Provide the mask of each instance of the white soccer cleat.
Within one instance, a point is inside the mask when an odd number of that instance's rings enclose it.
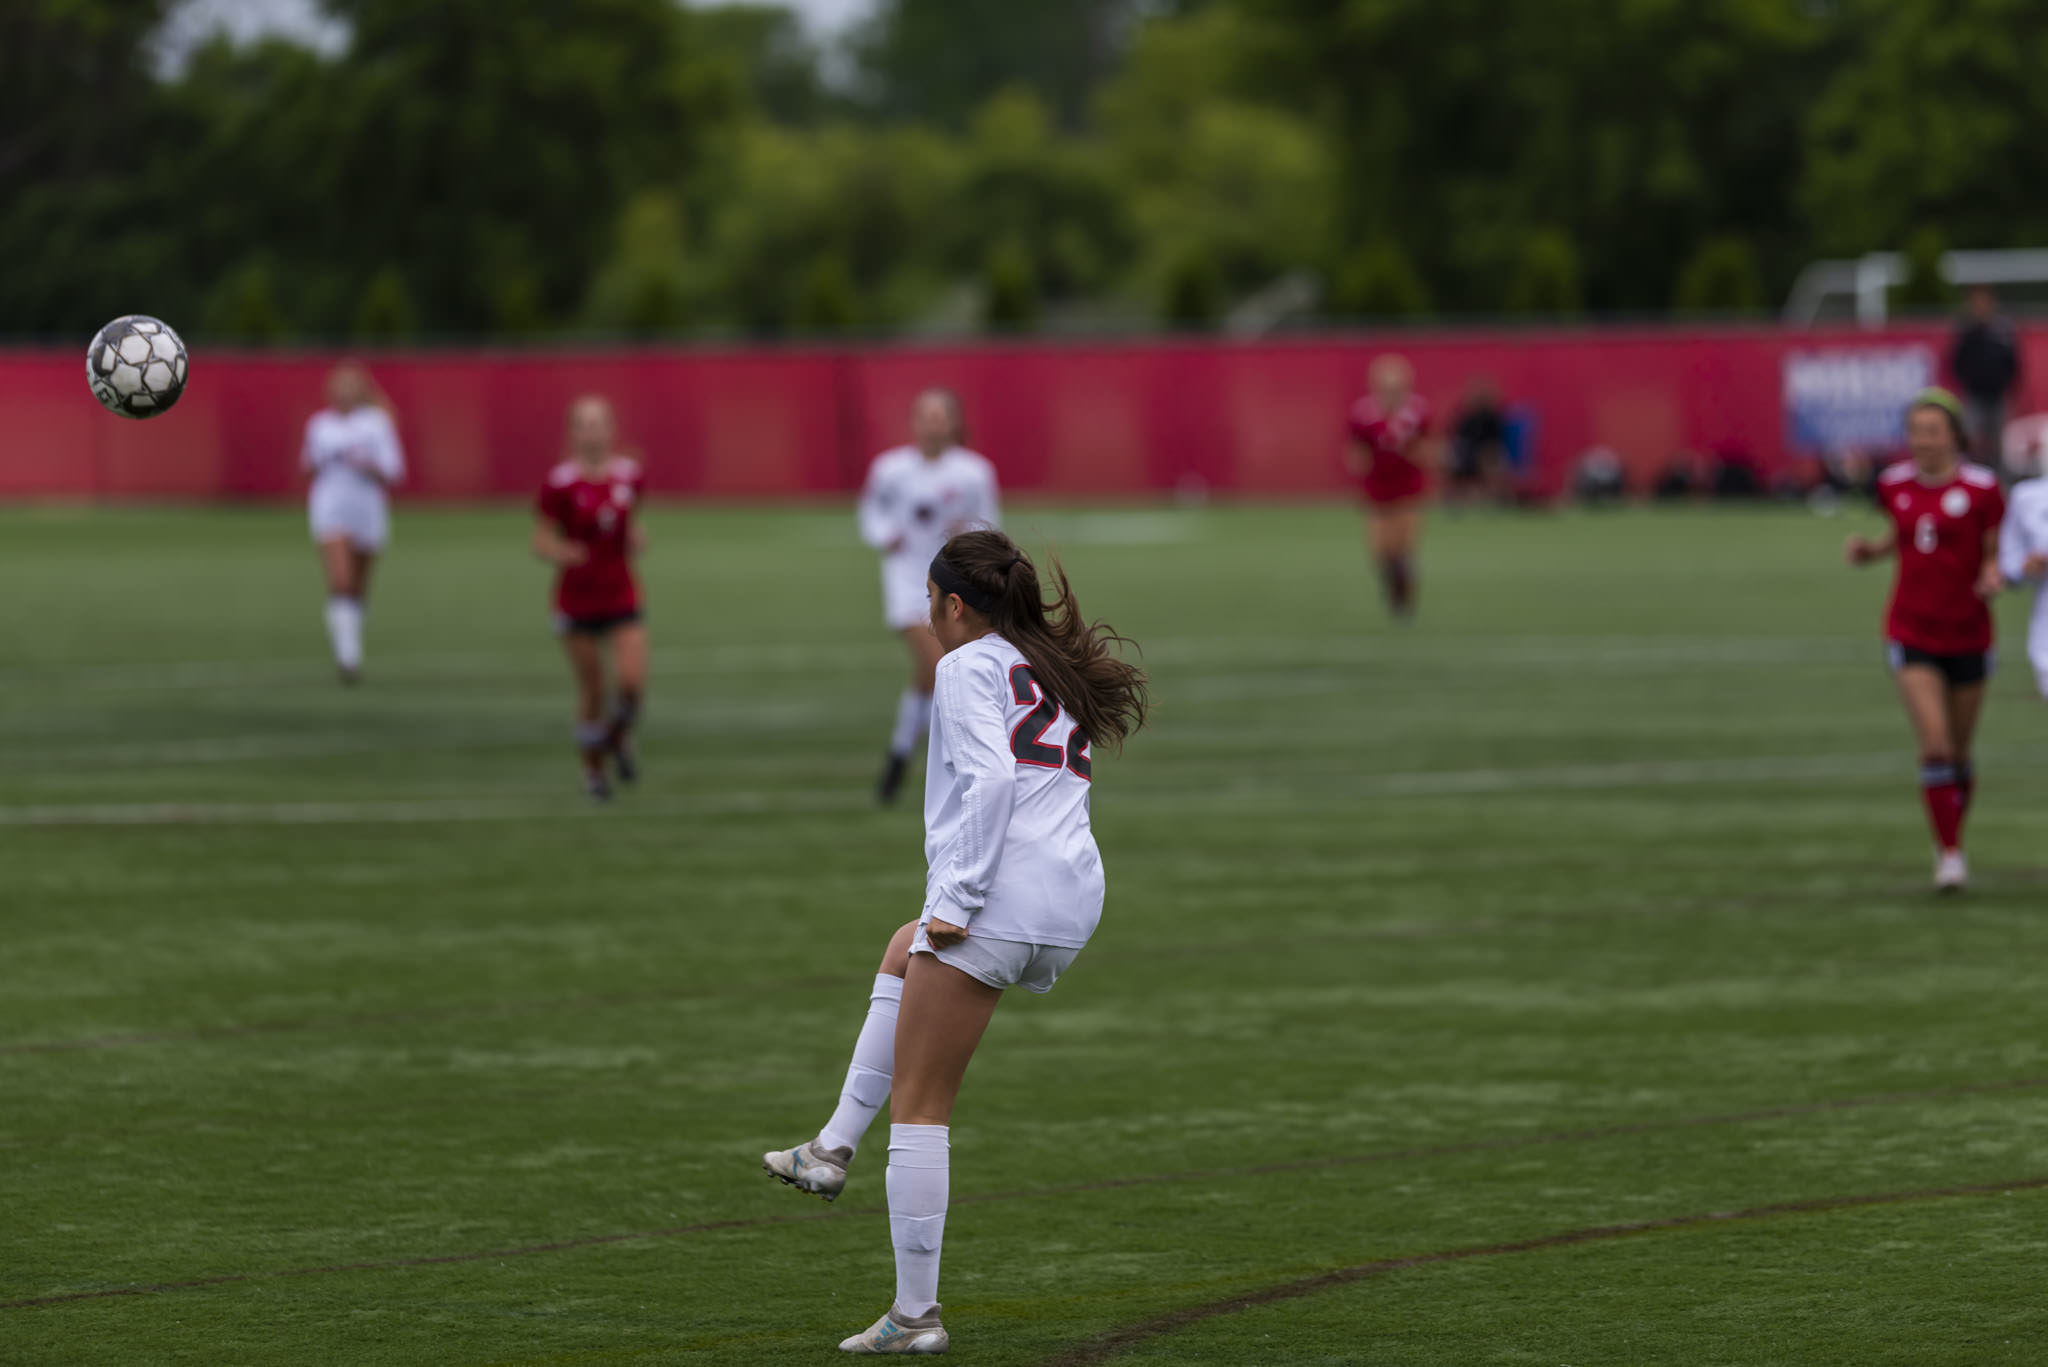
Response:
[[[784,1183],[821,1197],[828,1202],[835,1200],[847,1183],[847,1165],[852,1155],[850,1149],[821,1150],[814,1141],[807,1141],[790,1150],[769,1152],[763,1156],[763,1168]]]
[[[950,1338],[940,1322],[938,1307],[924,1317],[904,1317],[892,1306],[891,1311],[862,1333],[844,1340],[839,1346],[842,1352],[867,1355],[905,1354],[938,1355],[948,1352]]]
[[[1946,893],[1963,890],[1968,884],[1968,870],[1964,855],[1960,850],[1943,851],[1937,859],[1933,885],[1937,891]]]

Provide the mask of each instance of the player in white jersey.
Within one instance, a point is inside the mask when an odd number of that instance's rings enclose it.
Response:
[[[387,490],[404,478],[404,456],[387,401],[363,367],[349,362],[336,368],[327,381],[329,404],[306,423],[301,462],[309,475],[309,521],[327,585],[326,625],[336,666],[344,683],[354,684],[362,669],[364,612],[373,564],[390,535]]]
[[[972,531],[950,539],[928,566],[928,627],[941,648],[925,796],[927,887],[921,916],[898,929],[885,951],[837,1108],[815,1140],[764,1156],[764,1168],[785,1182],[831,1201],[843,1189],[852,1155],[885,1100],[892,1107],[886,1185],[898,1280],[891,1311],[839,1347],[861,1354],[940,1353],[949,1345],[938,1315],[937,1280],[949,1185],[949,1122],[965,1071],[1004,988],[1046,992],[1086,944],[1101,915],[1105,878],[1090,823],[1091,741],[1116,747],[1146,719],[1146,676],[1110,652],[1123,637],[1084,618],[1063,572],[1053,565],[1055,601],[1047,606],[1032,562],[1000,531]]]
[[[902,693],[877,796],[885,804],[895,799],[916,743],[927,733],[939,649],[927,627],[926,568],[948,538],[964,530],[1001,525],[995,468],[984,457],[959,445],[962,424],[958,400],[949,390],[934,388],[919,394],[911,410],[912,443],[880,454],[871,464],[859,502],[859,523],[862,540],[881,552],[885,623],[905,641],[911,660],[909,684]]]
[[[2048,699],[2048,472],[2041,472],[2014,485],[2009,494],[2006,515],[1999,535],[1998,550],[2001,576],[2011,588],[2030,582],[2035,586],[2035,598],[2026,646],[2043,699]]]

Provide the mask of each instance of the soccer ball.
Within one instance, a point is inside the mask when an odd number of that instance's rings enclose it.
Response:
[[[94,396],[108,411],[125,418],[140,419],[156,416],[170,409],[182,394],[187,378],[187,350],[178,335],[160,320],[140,314],[121,317],[102,327],[91,342],[87,359],[88,382]]]

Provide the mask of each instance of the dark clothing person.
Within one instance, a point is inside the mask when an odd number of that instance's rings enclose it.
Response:
[[[1971,315],[1956,332],[1949,363],[1962,395],[1974,453],[1980,461],[2004,473],[2001,446],[2008,396],[2019,380],[2021,365],[2018,338],[2011,322],[1995,314],[1989,299],[1973,298]]]

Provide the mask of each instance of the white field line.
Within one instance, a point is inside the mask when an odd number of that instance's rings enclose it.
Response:
[[[1386,774],[1302,785],[1249,783],[1203,793],[1123,791],[1114,800],[1134,810],[1315,806],[1338,800],[1702,786],[1770,781],[1835,781],[1897,776],[1903,784],[1912,778],[1911,758],[1900,751],[1824,756],[1761,756],[1716,760],[1636,761],[1613,764]],[[455,798],[387,801],[0,804],[0,827],[203,825],[315,825],[463,823],[557,819],[576,809],[570,799]],[[698,799],[629,800],[602,814],[602,819],[838,813],[869,810],[872,800],[863,788],[807,792],[731,791]],[[2032,747],[2003,756],[2008,759],[2040,759],[2042,750]]]

